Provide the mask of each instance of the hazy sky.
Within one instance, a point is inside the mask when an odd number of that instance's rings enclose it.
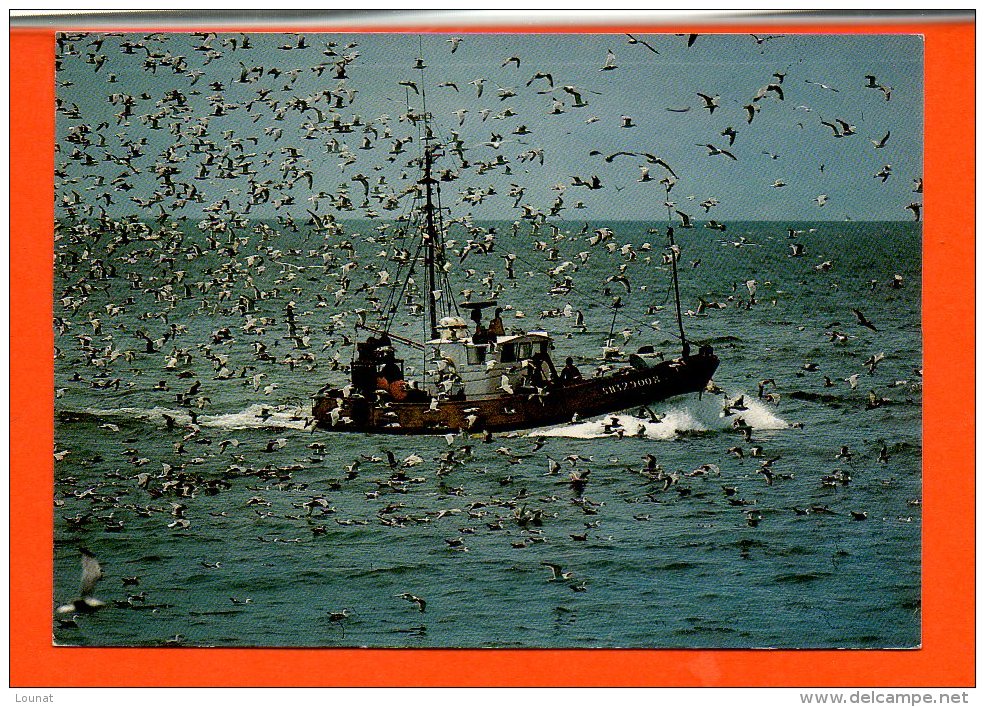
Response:
[[[441,183],[443,205],[478,218],[515,220],[527,213],[546,213],[561,195],[561,210],[548,220],[666,219],[665,167],[644,157],[660,158],[677,176],[669,200],[696,220],[912,220],[906,205],[923,200],[912,188],[922,175],[923,43],[917,35],[699,35],[689,48],[686,36],[612,34],[477,34],[451,43],[451,35],[304,34],[263,34],[237,35],[154,34],[69,36],[60,44],[58,70],[59,200],[106,208],[110,214],[165,212],[199,218],[207,207],[263,219],[286,213],[307,220],[306,209],[344,219],[365,216],[364,181],[381,196],[367,205],[383,219],[402,214],[409,200],[398,196],[417,177],[407,163],[420,154],[418,129],[405,115],[420,108],[423,88],[436,135],[445,141],[457,132],[468,167],[450,155],[437,166],[458,178]],[[353,210],[336,211],[339,190],[349,195]],[[573,185],[576,177],[602,184],[596,189]],[[699,93],[712,97],[718,105],[711,113]],[[414,66],[419,56],[427,66],[424,78]],[[413,137],[394,155],[396,140]],[[711,154],[707,144],[732,154]],[[734,145],[722,132],[734,128]],[[746,105],[757,109],[750,124]],[[707,212],[699,204],[717,199]]]

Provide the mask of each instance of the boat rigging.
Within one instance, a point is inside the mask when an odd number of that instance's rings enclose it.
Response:
[[[381,314],[381,326],[359,325],[369,336],[358,342],[351,368],[351,384],[343,388],[326,386],[314,396],[313,414],[318,426],[332,430],[402,434],[429,434],[527,429],[612,413],[688,393],[699,393],[707,387],[719,363],[710,346],[702,346],[692,355],[681,315],[677,262],[680,251],[673,239],[673,228],[668,226],[671,272],[682,351],[680,357],[665,361],[646,354],[650,346],[631,356],[629,363],[590,377],[583,377],[568,356],[560,373],[551,355],[556,345],[547,330],[505,331],[497,298],[457,303],[450,282],[439,181],[434,178],[435,160],[442,155],[442,147],[432,132],[424,88],[424,63],[420,60],[422,113],[407,112],[418,126],[422,154],[417,162],[420,170],[411,214],[402,220],[401,233],[418,233],[416,252],[400,265],[400,287],[391,289]],[[410,303],[414,294],[423,295],[423,342],[391,332],[402,303]],[[421,376],[408,376],[396,343],[424,354]],[[423,292],[415,292],[417,269],[423,270]],[[618,309],[618,300],[613,305],[613,330]],[[487,309],[494,314],[484,326]],[[471,325],[460,313],[468,310]]]

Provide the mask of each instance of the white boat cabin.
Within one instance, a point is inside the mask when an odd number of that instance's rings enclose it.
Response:
[[[547,331],[532,331],[520,334],[475,337],[462,317],[445,317],[437,324],[438,338],[428,341],[429,362],[424,383],[427,391],[445,398],[486,399],[507,395],[521,388],[537,388],[557,375],[550,357],[553,341]]]

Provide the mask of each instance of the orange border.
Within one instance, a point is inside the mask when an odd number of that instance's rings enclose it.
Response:
[[[973,686],[975,637],[974,404],[967,392],[974,367],[974,318],[968,314],[974,300],[974,23],[932,23],[733,25],[698,27],[699,32],[878,33],[924,34],[926,101],[923,292],[924,362],[923,648],[910,651],[422,650],[382,649],[56,649],[51,646],[53,443],[52,260],[54,105],[54,30],[11,30],[10,399],[10,685],[15,687],[296,686],[883,686]],[[534,27],[407,27],[385,31],[518,32],[558,31]],[[695,29],[661,26],[564,27],[563,32],[681,32]],[[961,397],[950,395],[950,381],[960,381]]]

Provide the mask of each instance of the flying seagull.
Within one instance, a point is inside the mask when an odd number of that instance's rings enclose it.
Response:
[[[660,52],[651,45],[645,41],[639,39],[635,37],[631,34],[625,34],[628,38],[627,43],[631,45],[635,44],[639,44],[645,47],[654,53],[659,54]]]
[[[59,613],[77,612],[82,613],[91,613],[103,607],[105,603],[91,596],[96,585],[103,575],[102,569],[99,563],[87,548],[80,548],[82,572],[81,584],[79,591],[79,597],[57,609]]]
[[[861,311],[855,308],[850,309],[855,315],[860,325],[870,329],[873,331],[879,331],[865,316]]]
[[[607,71],[612,70],[618,68],[616,62],[616,58],[614,53],[608,48],[604,64],[600,69],[600,71]]]
[[[401,593],[395,597],[406,600],[417,605],[418,609],[421,613],[425,612],[426,606],[426,600],[408,592]]]
[[[719,96],[710,96],[706,94],[698,92],[697,95],[703,99],[705,104],[705,107],[709,110],[709,114],[713,114],[715,109],[715,108],[719,106]]]

